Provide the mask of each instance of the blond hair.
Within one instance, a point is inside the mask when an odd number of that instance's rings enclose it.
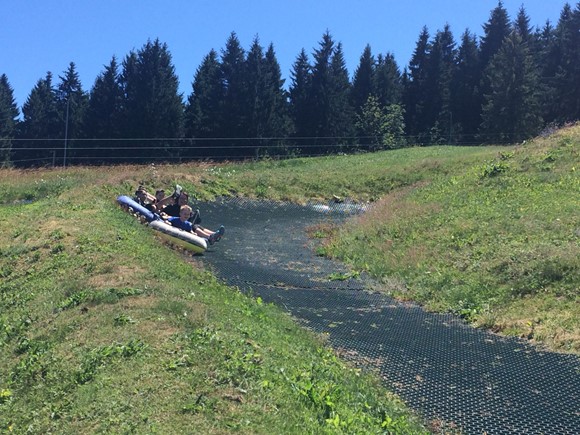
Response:
[[[180,208],[180,212],[184,210],[186,210],[190,213],[192,213],[192,208],[188,205],[182,205]]]

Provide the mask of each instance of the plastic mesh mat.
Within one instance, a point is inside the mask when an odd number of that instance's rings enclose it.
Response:
[[[542,351],[516,339],[504,338],[469,326],[453,315],[426,312],[416,305],[397,302],[387,296],[366,289],[372,288],[369,278],[335,280],[330,277],[347,276],[344,266],[337,262],[316,256],[305,229],[318,223],[340,221],[358,210],[350,204],[300,206],[270,202],[254,202],[243,199],[200,204],[204,226],[214,227],[223,223],[226,227],[225,237],[206,252],[202,260],[227,284],[281,306],[305,326],[316,332],[329,334],[329,343],[344,357],[363,367],[371,368],[379,372],[388,388],[393,390],[412,408],[427,420],[445,427],[456,427],[467,434],[580,434],[580,359],[576,356]]]

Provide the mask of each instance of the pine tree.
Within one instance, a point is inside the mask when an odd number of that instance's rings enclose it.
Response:
[[[537,36],[538,44],[538,68],[540,75],[540,81],[542,117],[546,123],[553,123],[557,118],[555,79],[559,56],[557,49],[557,44],[555,35],[555,31],[549,20],[548,20]]]
[[[312,71],[308,56],[303,48],[294,62],[291,73],[291,84],[289,90],[290,114],[293,123],[295,140],[299,146],[308,146],[310,142],[309,138],[315,135],[314,117],[312,105]]]
[[[36,166],[50,164],[54,165],[57,151],[62,152],[62,142],[64,138],[58,134],[63,131],[57,108],[55,90],[52,83],[52,73],[48,72],[45,78],[38,81],[30,93],[22,108],[23,119],[19,136],[18,146],[13,148],[14,152],[14,160],[17,165],[24,166]]]
[[[123,106],[123,91],[120,79],[119,66],[114,56],[103,72],[98,75],[90,92],[88,105],[85,116],[85,133],[87,138],[100,139],[88,142],[85,147],[92,149],[85,152],[87,162],[101,163],[114,156],[114,145],[118,143],[107,139],[120,139],[123,128],[122,110]]]
[[[273,44],[270,44],[265,54],[264,61],[264,72],[265,74],[264,87],[267,90],[266,95],[263,114],[264,118],[264,127],[262,133],[264,137],[275,138],[282,138],[267,141],[268,144],[276,147],[276,151],[269,151],[278,154],[284,154],[289,151],[285,148],[288,144],[286,139],[292,130],[292,123],[289,114],[288,94],[284,88],[285,81],[282,77],[281,69],[275,53]]]
[[[333,143],[341,147],[347,147],[354,144],[354,137],[355,133],[354,122],[354,110],[350,100],[351,90],[351,86],[341,43],[338,43],[331,58],[330,69],[330,83],[329,91],[330,95],[329,114],[327,136],[336,138]],[[337,150],[330,149],[326,152],[333,152]]]
[[[370,45],[367,44],[360,58],[358,67],[356,69],[353,77],[351,102],[355,112],[360,114],[370,95],[375,93],[374,91],[375,79],[375,61]]]
[[[260,140],[264,135],[266,129],[268,104],[267,102],[269,89],[266,89],[266,84],[265,61],[262,47],[257,36],[253,40],[252,45],[246,56],[244,68],[246,74],[245,83],[247,95],[246,114],[246,122],[247,138],[253,138],[250,145],[257,146],[256,152],[259,153]],[[245,155],[253,155],[253,150],[249,147]]]
[[[491,60],[500,49],[504,40],[510,33],[510,21],[507,11],[504,7],[501,0],[498,3],[497,7],[492,10],[488,22],[483,26],[484,34],[480,44],[480,60],[482,69],[485,69]]]
[[[490,93],[486,94],[482,117],[481,136],[485,142],[496,143],[512,143],[521,141],[532,136],[538,132],[542,125],[539,103],[538,79],[534,61],[528,47],[517,32],[513,32],[504,42],[500,50],[492,60],[487,69],[487,79],[491,85]]]
[[[425,97],[429,91],[427,80],[427,66],[428,58],[431,48],[429,40],[429,32],[425,26],[421,32],[411,59],[404,79],[405,83],[403,100],[405,108],[405,123],[407,127],[407,133],[413,137],[411,141],[418,144],[428,142],[428,138],[424,132],[427,130],[427,122]]]
[[[456,61],[457,65],[451,86],[452,92],[451,98],[452,102],[453,129],[457,143],[473,143],[476,137],[477,131],[480,124],[480,113],[481,109],[479,91],[480,69],[476,36],[466,30],[463,34],[461,40],[461,44],[458,50]]]
[[[0,77],[0,167],[9,166],[10,162],[13,139],[15,139],[19,113],[14,97],[13,90],[6,75],[2,74]]]
[[[311,98],[310,102],[312,109],[313,125],[314,129],[312,133],[314,145],[310,150],[310,154],[314,154],[325,153],[328,149],[327,144],[331,143],[333,138],[329,138],[330,101],[331,95],[330,91],[331,83],[331,77],[330,64],[335,47],[334,42],[328,30],[323,36],[322,40],[319,44],[319,48],[314,51],[313,57]]]
[[[427,87],[428,93],[425,94],[426,116],[427,126],[429,130],[429,143],[442,143],[446,141],[452,141],[452,128],[451,93],[452,80],[455,73],[455,59],[456,55],[455,44],[449,25],[445,25],[443,31],[438,31],[432,44],[427,63]]]
[[[250,136],[248,129],[247,114],[247,99],[248,93],[246,80],[245,63],[245,52],[241,46],[238,37],[233,31],[226,42],[226,47],[222,50],[221,61],[222,76],[224,80],[225,90],[223,109],[223,136],[227,138],[233,138],[229,141],[229,145],[235,147],[230,153],[230,157],[242,157],[247,150],[243,148]]]
[[[373,94],[377,96],[379,104],[384,108],[394,104],[399,105],[402,103],[403,86],[401,73],[393,54],[388,52],[385,56],[378,54],[374,75]]]
[[[224,136],[222,129],[223,108],[225,95],[225,87],[217,52],[212,49],[204,58],[195,74],[192,86],[192,92],[188,99],[185,112],[185,130],[186,138],[197,138],[201,140],[189,141],[193,147],[188,148],[183,157],[192,158],[204,156],[218,157],[224,153],[216,139]],[[202,140],[210,137],[212,140]]]
[[[525,10],[524,6],[522,5],[519,10],[516,18],[513,24],[513,31],[519,35],[523,44],[526,44],[530,54],[533,58],[535,63],[536,69],[540,70],[540,67],[541,37],[538,32],[534,32],[530,25],[530,19]]]
[[[151,139],[147,144],[149,149],[139,153],[130,151],[125,157],[135,161],[140,158],[153,159],[174,158],[179,156],[178,148],[180,144],[177,139],[182,136],[183,120],[183,106],[182,97],[177,90],[179,84],[167,45],[157,39],[153,42],[149,41],[136,53],[132,52],[123,61],[122,83],[125,97],[124,102],[125,131],[123,133],[127,139],[125,146],[142,147],[144,142],[137,142],[132,139]]]
[[[492,10],[488,21],[483,27],[484,31],[484,35],[481,40],[479,56],[480,64],[480,74],[479,99],[480,113],[485,103],[484,96],[491,93],[491,83],[487,80],[489,76],[487,69],[491,61],[502,46],[503,42],[510,33],[511,30],[509,17],[507,11],[504,7],[502,1],[500,0],[496,8]]]
[[[74,62],[71,62],[68,69],[59,77],[60,81],[57,86],[56,91],[56,105],[61,128],[60,135],[65,138],[62,159],[64,165],[66,166],[68,160],[77,159],[82,159],[83,155],[79,152],[75,152],[75,147],[80,143],[74,140],[83,138],[84,134],[84,123],[86,109],[88,105],[88,96],[83,90]],[[61,156],[57,155],[59,161]]]
[[[567,4],[562,12],[560,19],[556,28],[557,46],[557,60],[554,80],[556,120],[560,122],[572,121],[580,119],[580,1],[573,11]]]
[[[533,31],[530,25],[530,19],[525,10],[523,4],[518,11],[518,14],[514,22],[513,27],[514,31],[519,35],[523,43],[527,43],[531,45],[533,40]]]
[[[314,62],[312,72],[311,104],[314,130],[312,135],[317,138],[312,140],[316,145],[311,150],[311,154],[323,154],[335,151],[353,139],[354,130],[354,118],[350,98],[350,83],[345,63],[341,43],[336,46],[328,30],[323,36],[318,48],[314,53]]]

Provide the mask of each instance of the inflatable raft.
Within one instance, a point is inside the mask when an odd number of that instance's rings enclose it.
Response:
[[[128,196],[122,195],[117,198],[117,202],[123,207],[144,218],[150,227],[157,231],[161,237],[171,243],[195,253],[203,253],[207,248],[207,241],[203,238],[191,233],[172,226],[161,219],[159,215],[149,210]]]

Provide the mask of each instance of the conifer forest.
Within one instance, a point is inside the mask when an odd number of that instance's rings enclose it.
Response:
[[[181,94],[169,47],[157,38],[119,59],[113,56],[88,89],[82,87],[74,61],[59,75],[49,72],[35,83],[22,107],[17,107],[9,78],[0,71],[0,166],[25,167],[190,161],[195,159],[232,160],[265,157],[313,156],[440,144],[463,145],[519,143],[552,127],[580,120],[580,3],[564,6],[557,23],[546,22],[542,28],[532,28],[523,5],[515,17],[510,17],[501,2],[490,13],[479,36],[467,29],[459,36],[453,35],[448,25],[432,34],[425,26],[419,33],[409,64],[402,68],[391,53],[374,53],[370,45],[365,46],[352,78],[346,68],[342,44],[326,30],[312,53],[297,52],[288,80],[284,80],[273,43],[263,47],[257,36],[248,48],[242,47],[236,33],[232,32],[221,49],[209,51],[193,74],[190,94]]]

